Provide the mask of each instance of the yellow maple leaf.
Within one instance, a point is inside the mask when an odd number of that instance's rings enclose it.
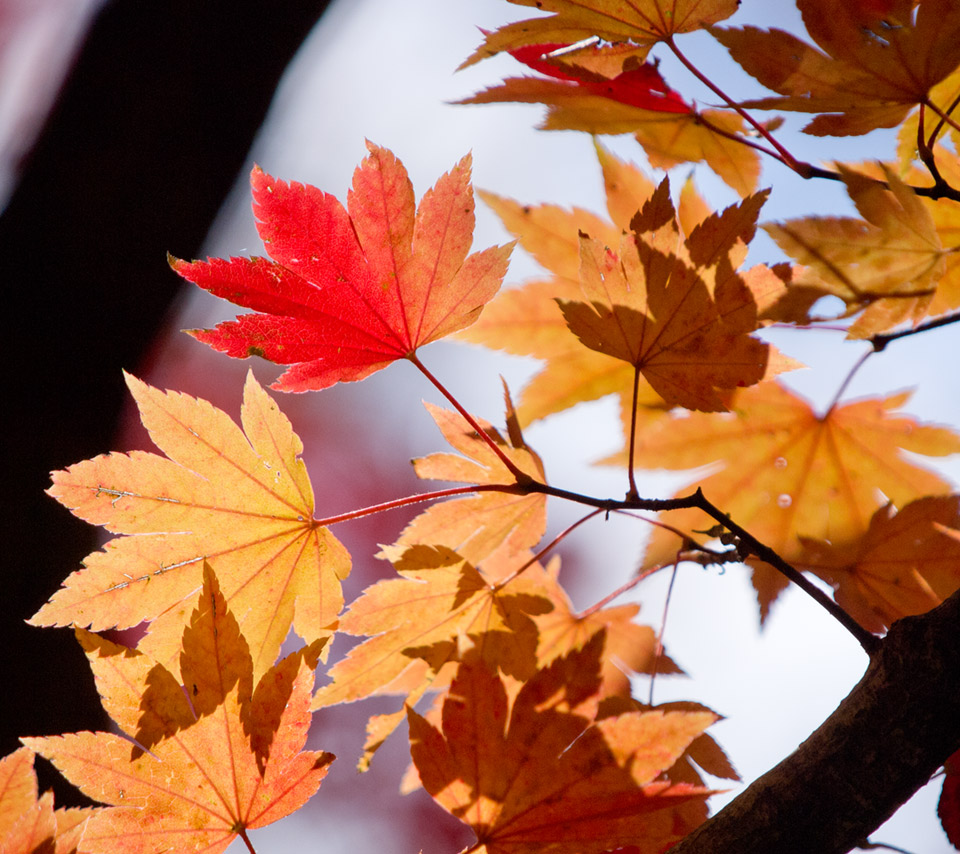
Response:
[[[76,854],[88,819],[97,812],[96,808],[54,809],[52,790],[38,797],[38,785],[34,765],[34,752],[28,748],[22,747],[0,760],[0,850],[6,854]]]
[[[180,671],[187,675],[183,687],[165,667],[140,653],[84,633],[83,639],[106,708],[122,715],[117,722],[130,734],[150,732],[150,749],[114,733],[98,732],[22,739],[26,745],[48,759],[88,797],[109,805],[90,816],[84,835],[84,849],[111,852],[224,851],[238,835],[247,840],[247,831],[272,823],[301,807],[317,791],[334,757],[325,751],[303,751],[311,719],[308,706],[322,640],[288,655],[254,685],[251,653],[209,567],[205,565],[202,593],[182,637]],[[141,701],[132,707],[128,701],[132,689]]]
[[[930,211],[909,187],[887,167],[882,168],[889,190],[871,178],[840,165],[849,194],[864,219],[840,217],[810,217],[763,226],[781,248],[810,270],[794,279],[796,284],[840,297],[847,305],[847,315],[866,309],[849,330],[849,338],[868,337],[907,320],[915,322],[927,315],[938,283],[947,270],[947,258],[953,249],[945,249]]]
[[[159,391],[128,375],[127,381],[152,439],[167,456],[138,451],[100,456],[56,473],[50,494],[81,518],[122,535],[86,558],[84,568],[68,576],[63,586],[31,620],[34,625],[75,625],[103,629],[153,622],[140,646],[175,672],[179,637],[201,579],[203,560],[209,560],[220,574],[225,596],[239,618],[254,657],[254,673],[259,677],[273,663],[291,626],[308,643],[329,635],[343,604],[340,581],[350,572],[350,556],[336,538],[314,521],[314,493],[300,455],[303,446],[289,422],[250,373],[246,381],[242,411],[243,431],[224,413],[207,402],[178,393]]]
[[[691,469],[707,465],[714,469],[696,482],[707,498],[758,539],[790,563],[802,558],[801,537],[842,542],[862,536],[877,508],[889,500],[899,508],[920,497],[949,492],[949,484],[938,475],[907,460],[902,451],[937,457],[960,452],[960,436],[950,429],[920,424],[911,417],[895,414],[910,398],[907,393],[837,405],[821,416],[803,398],[772,382],[736,392],[729,414],[690,413],[687,417],[667,418],[638,433],[634,451],[637,468]],[[787,583],[774,569],[758,563],[753,578],[764,619],[771,603]],[[650,566],[673,561],[680,543],[674,534],[658,527],[653,533],[643,565]],[[689,532],[709,529],[715,522],[697,509],[672,511],[666,519],[674,526]],[[621,465],[627,458],[626,449],[602,462]]]

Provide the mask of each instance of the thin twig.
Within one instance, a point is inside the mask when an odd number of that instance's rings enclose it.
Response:
[[[674,562],[665,599],[660,628],[656,640],[655,656],[650,677],[648,700],[648,705],[654,706],[654,688],[659,662],[663,652],[663,641],[670,602],[677,574],[680,558],[679,553]]]
[[[877,352],[875,349],[865,351],[860,357],[850,370],[836,392],[833,399],[822,416],[823,419],[827,418],[837,405],[848,387],[854,376],[870,356]]]
[[[877,334],[867,339],[872,345],[875,352],[881,352],[892,341],[924,332],[936,328],[960,322],[960,312],[949,315],[945,315],[930,321],[923,323],[911,328],[891,333]]]
[[[634,464],[637,418],[637,410],[640,370],[639,365],[635,365],[631,398],[631,420],[628,441],[628,480],[629,486],[627,496],[631,498],[639,497],[638,491],[635,479]]]
[[[751,554],[774,567],[789,580],[802,589],[852,634],[868,654],[872,656],[880,647],[880,639],[862,627],[839,605],[770,547],[758,540],[708,500],[699,487],[692,495],[668,499],[642,499],[622,500],[594,498],[536,482],[508,487],[503,490],[515,493],[540,492],[612,512],[625,509],[636,509],[654,511],[695,508],[702,510],[738,537],[741,556],[745,557]]]
[[[455,408],[482,440],[488,445],[514,477],[522,484],[533,480],[530,476],[519,469],[516,465],[499,446],[465,409],[459,402],[446,388],[423,364],[414,352],[406,356],[414,365],[442,394]]]
[[[440,490],[417,494],[369,506],[345,513],[314,520],[314,526],[327,526],[368,516],[398,508],[414,504],[461,495],[492,491],[502,491],[503,487],[496,485],[485,484],[448,488]]]

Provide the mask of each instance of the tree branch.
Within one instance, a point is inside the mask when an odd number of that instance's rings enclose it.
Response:
[[[755,782],[736,799],[672,849],[669,854],[810,854],[841,854],[856,847],[920,788],[960,744],[960,591],[931,612],[895,622],[863,678],[828,720],[791,755]]]

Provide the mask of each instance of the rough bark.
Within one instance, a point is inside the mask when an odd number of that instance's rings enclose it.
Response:
[[[915,793],[960,745],[960,592],[926,615],[896,621],[862,679],[831,716],[793,754],[756,781],[731,803],[672,849],[669,854],[842,854],[853,849]]]

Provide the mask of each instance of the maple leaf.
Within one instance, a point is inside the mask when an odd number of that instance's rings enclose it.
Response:
[[[695,31],[725,19],[737,11],[739,0],[635,0],[627,5],[617,0],[509,0],[517,5],[532,6],[554,15],[510,23],[493,32],[484,33],[486,41],[460,67],[466,67],[500,52],[548,42],[571,43],[595,37],[614,42],[628,42],[641,49],[637,54],[642,61],[650,47],[675,35]]]
[[[412,357],[418,348],[471,324],[502,283],[512,246],[496,247],[468,255],[475,224],[469,154],[437,182],[416,208],[412,186],[403,166],[390,151],[368,143],[369,154],[355,172],[346,211],[336,198],[308,185],[279,181],[255,167],[251,180],[259,233],[272,259],[258,258],[209,259],[190,263],[172,258],[171,265],[178,274],[216,295],[255,311],[212,329],[192,332],[196,338],[238,359],[257,355],[282,365],[292,365],[272,387],[287,391],[319,390],[340,381],[358,381],[398,359]]]
[[[905,616],[923,613],[938,605],[960,587],[960,543],[941,528],[960,528],[960,496],[928,496],[911,502],[897,512],[891,504],[881,507],[874,514],[865,533],[855,540],[834,542],[801,538],[805,552],[796,562],[797,568],[810,571],[834,586],[836,601],[868,630],[881,633],[894,621]]]
[[[478,842],[469,850],[483,853],[551,851],[588,854],[631,844],[644,854],[663,851],[703,820],[708,790],[659,778],[716,717],[710,712],[630,712],[596,721],[599,666],[604,635],[601,631],[579,652],[574,652],[539,671],[511,698],[502,680],[482,662],[473,660],[462,663],[443,703],[441,730],[410,709],[408,713],[412,755],[423,786],[443,808],[473,828]]]
[[[802,558],[801,538],[842,542],[860,537],[865,532],[876,509],[889,501],[899,508],[920,497],[950,492],[948,482],[904,457],[903,451],[935,457],[960,452],[960,436],[946,428],[924,425],[907,416],[893,414],[910,398],[907,393],[837,405],[818,415],[805,399],[772,382],[736,392],[729,414],[690,413],[687,417],[662,419],[638,434],[633,453],[639,469],[690,469],[710,465],[714,470],[696,482],[707,498],[789,563]],[[780,573],[757,562],[753,575],[762,620],[786,582]],[[659,527],[653,533],[643,565],[651,566],[674,561],[679,543],[675,535]],[[715,522],[697,509],[670,511],[670,524],[686,531],[707,530]],[[603,464],[625,464],[627,450],[603,460]]]
[[[840,164],[839,168],[851,197],[864,219],[840,217],[810,217],[763,226],[781,248],[811,270],[795,278],[795,284],[840,297],[847,305],[847,315],[867,308],[850,329],[849,338],[868,337],[906,320],[918,321],[926,316],[938,282],[946,272],[946,259],[953,250],[945,250],[930,212],[918,196],[886,166],[881,172],[890,189]]]
[[[101,852],[222,851],[239,835],[246,839],[247,831],[272,823],[301,807],[317,791],[334,757],[328,752],[303,751],[311,718],[308,707],[321,641],[293,653],[268,670],[253,691],[252,657],[238,626],[207,564],[201,595],[182,640],[181,672],[188,675],[184,687],[157,662],[145,668],[143,654],[85,635],[86,645],[107,709],[122,711],[120,724],[131,734],[138,719],[169,722],[168,728],[156,736],[149,750],[121,736],[105,732],[23,739],[25,744],[48,759],[86,795],[110,806],[95,813],[88,821],[83,844]],[[124,702],[132,684],[142,691],[139,708]],[[185,724],[195,709],[198,719]]]
[[[679,674],[683,672],[659,645],[656,634],[650,626],[637,624],[633,620],[641,608],[637,603],[601,608],[591,608],[582,613],[574,613],[571,601],[558,580],[559,560],[553,560],[540,577],[553,605],[552,611],[534,616],[539,636],[537,651],[538,665],[543,667],[572,652],[582,650],[601,629],[606,635],[598,693],[602,698],[612,695],[629,696],[631,689],[629,676],[638,673]]]
[[[390,558],[400,578],[386,579],[369,587],[353,601],[339,623],[339,631],[368,638],[353,648],[327,672],[333,681],[315,692],[314,708],[353,701],[379,693],[400,693],[416,690],[430,675],[459,656],[459,645],[469,638],[506,671],[521,679],[533,672],[538,631],[529,615],[544,612],[553,607],[527,573],[502,586],[492,583],[487,577],[453,550],[443,546],[386,547],[381,554]]]
[[[917,3],[898,3],[899,10],[878,8],[863,3],[837,3],[833,0],[797,0],[807,30],[822,51],[781,30],[711,28],[711,32],[748,73],[781,96],[743,102],[743,107],[821,113],[803,129],[813,135],[862,135],[876,128],[897,126],[915,105],[930,104],[930,90],[960,66],[960,10],[953,0],[921,0]]]
[[[736,139],[746,129],[742,118],[734,112],[722,110],[698,111],[665,83],[655,64],[640,62],[645,53],[633,45],[569,46],[548,43],[527,46],[511,51],[513,57],[550,78],[514,77],[456,103],[469,104],[509,102],[542,103],[549,107],[542,130],[574,130],[602,134],[633,133],[646,152],[652,166],[668,169],[682,162],[705,162],[742,197],[755,191],[760,169],[758,153]]]
[[[543,493],[518,494],[493,491],[438,503],[416,517],[404,530],[396,544],[400,548],[416,544],[447,546],[475,565],[479,565],[501,548],[512,556],[533,547],[542,537],[546,522],[546,497]],[[467,457],[439,452],[413,461],[415,470],[420,478],[486,485],[515,485],[516,479],[490,447],[459,414],[425,403],[427,409],[450,444]],[[506,393],[509,442],[486,422],[475,419],[481,428],[524,473],[542,484],[546,480],[540,458],[525,445],[510,397]]]
[[[675,212],[670,198],[667,178],[633,221],[634,234],[622,236],[617,254],[589,236],[581,236],[581,290],[589,303],[560,301],[560,307],[569,327],[587,347],[634,365],[667,404],[678,404],[691,409],[714,411],[726,408],[718,390],[755,384],[768,375],[768,345],[748,335],[760,325],[749,288],[735,277],[727,276],[713,294],[697,268],[711,266],[729,238],[725,233],[718,244],[704,223],[681,246]],[[757,211],[766,195],[748,200],[744,205]]]
[[[56,473],[49,493],[79,517],[123,535],[87,557],[84,568],[68,576],[63,586],[31,620],[34,625],[77,625],[100,629],[131,626],[152,619],[150,632],[140,646],[175,671],[180,632],[201,579],[204,558],[216,564],[228,600],[240,620],[254,656],[254,670],[258,677],[273,663],[291,626],[308,643],[329,634],[343,604],[340,581],[350,572],[350,556],[334,536],[314,521],[314,493],[301,458],[302,444],[287,419],[250,373],[244,387],[241,430],[226,414],[205,401],[174,392],[163,393],[130,376],[126,379],[150,436],[167,457],[141,451],[101,456]]]
[[[633,165],[620,160],[597,144],[612,225],[580,208],[568,211],[552,205],[528,206],[487,193],[480,193],[522,245],[553,277],[503,292],[493,301],[477,324],[457,337],[520,355],[532,355],[548,362],[522,391],[517,415],[525,423],[585,401],[616,393],[632,402],[634,367],[606,354],[585,348],[569,328],[555,300],[572,302],[584,299],[580,284],[580,233],[586,233],[604,245],[618,245],[621,233],[654,193],[654,185]],[[752,308],[770,301],[761,267],[743,273],[735,272],[745,255],[747,242],[752,238],[762,194],[721,214],[709,215],[691,187],[682,194],[678,217],[692,232],[703,222],[694,247],[698,274],[722,299],[714,305],[737,326],[750,326]],[[659,418],[668,406],[642,376],[636,393],[644,418]],[[772,348],[766,352],[771,374],[790,365]],[[777,279],[777,294],[784,288]],[[719,280],[727,283],[718,289]]]
[[[53,809],[53,792],[48,792],[38,798],[38,786],[34,766],[34,752],[25,746],[0,759],[0,850],[6,854],[76,854],[87,821],[97,810],[93,808]]]
[[[934,141],[939,133],[939,124],[935,124],[932,132],[930,128],[929,114],[923,106],[910,114],[901,124],[897,132],[897,158],[902,169],[908,169],[919,156],[918,142],[921,138],[927,148],[937,150],[937,161],[945,155],[949,158],[951,154]],[[930,89],[930,102],[939,105],[954,105],[960,96],[960,67]],[[948,134],[955,148],[960,137],[960,133],[953,123],[945,123],[942,129]],[[921,129],[921,117],[925,120]],[[952,187],[956,185],[948,180]]]
[[[722,748],[709,733],[705,732],[695,738],[672,766],[664,772],[667,778],[675,783],[688,783],[698,786],[705,785],[700,771],[715,777],[740,781],[740,776]],[[676,701],[653,705],[646,704],[627,695],[605,696],[600,702],[597,713],[598,720],[631,711],[648,712],[706,712],[714,715],[721,720],[711,709],[698,703],[689,701]]]

